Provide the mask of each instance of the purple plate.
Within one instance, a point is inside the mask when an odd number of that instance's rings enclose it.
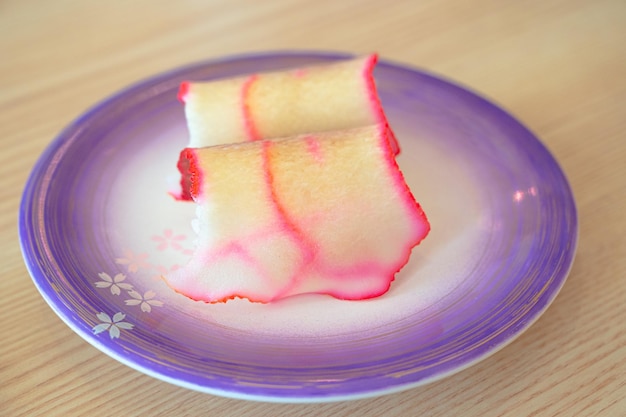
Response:
[[[296,52],[241,56],[203,63],[164,74],[131,87],[90,109],[57,137],[37,162],[24,191],[19,222],[22,251],[33,281],[47,302],[66,324],[92,345],[126,365],[157,378],[191,389],[235,398],[287,402],[308,402],[353,399],[400,391],[453,374],[489,356],[521,334],[544,312],[564,283],[573,260],[577,239],[576,207],[565,176],[549,152],[526,128],[498,107],[467,90],[430,74],[382,61],[374,71],[380,95],[403,150],[398,161],[413,192],[433,224],[430,236],[419,246],[386,295],[372,300],[351,302],[320,295],[297,296],[264,306],[237,299],[217,306],[194,302],[169,290],[158,277],[184,263],[193,247],[193,204],[175,202],[166,192],[177,177],[175,166],[179,151],[188,141],[182,105],[175,99],[180,80],[206,80],[253,72],[328,62],[349,57],[343,54]]]

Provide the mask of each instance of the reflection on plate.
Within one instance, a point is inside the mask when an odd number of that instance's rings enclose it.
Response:
[[[414,194],[429,216],[433,229],[383,297],[350,303],[319,295],[302,295],[264,306],[237,299],[217,306],[193,302],[169,290],[158,276],[183,264],[194,246],[190,225],[194,205],[173,201],[166,192],[176,178],[176,159],[187,138],[183,110],[175,95],[182,79],[205,80],[245,73],[327,62],[348,57],[340,54],[278,53],[229,58],[188,67],[147,80],[106,100],[75,121],[47,149],[34,168],[23,195],[19,232],[25,260],[36,286],[55,312],[77,333],[101,351],[142,372],[188,388],[236,398],[292,402],[340,400],[366,397],[415,387],[466,368],[508,344],[538,318],[558,293],[572,264],[577,238],[577,222],[574,202],[567,181],[551,155],[529,131],[497,107],[474,94],[437,77],[382,61],[374,72],[382,101],[402,147],[399,163]]]

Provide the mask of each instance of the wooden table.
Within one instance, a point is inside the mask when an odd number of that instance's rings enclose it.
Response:
[[[0,338],[0,416],[128,416],[132,415],[345,416],[625,416],[626,410],[626,2],[620,0],[580,1],[424,1],[360,2],[355,0],[277,1],[213,0],[106,2],[7,0],[0,2],[0,233]],[[245,402],[189,391],[152,378],[124,366],[90,346],[58,319],[39,295],[26,271],[19,248],[16,222],[20,197],[26,178],[39,155],[61,129],[95,102],[138,80],[184,64],[230,54],[278,49],[310,49],[361,52],[378,51],[384,58],[427,69],[474,88],[512,112],[542,139],[570,178],[580,214],[580,243],[573,269],[560,295],[541,319],[511,345],[473,367],[430,385],[382,397],[348,402],[294,405]]]

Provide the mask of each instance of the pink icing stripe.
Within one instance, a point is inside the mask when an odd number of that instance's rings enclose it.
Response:
[[[259,140],[261,136],[256,125],[251,109],[252,106],[250,102],[250,90],[253,84],[258,80],[259,76],[254,74],[245,80],[242,86],[241,95],[242,116],[247,136],[249,141]]]
[[[246,263],[257,266],[258,268],[257,262],[241,244],[233,241],[234,242],[230,242],[223,247],[216,250],[214,254],[212,254],[213,259],[207,259],[208,263],[215,261],[220,258],[224,258],[228,256],[235,255],[241,259]]]
[[[271,147],[274,143],[268,140],[263,142],[263,167],[266,178],[266,183],[270,192],[270,196],[273,206],[276,210],[277,216],[282,220],[283,226],[285,232],[292,235],[299,247],[303,256],[302,264],[291,278],[288,284],[275,295],[274,299],[280,299],[283,294],[287,293],[295,286],[306,267],[315,259],[314,244],[297,226],[295,222],[291,220],[289,214],[281,203],[277,192],[274,185],[273,171],[271,165],[271,157],[269,153]]]
[[[394,134],[389,125],[388,121],[377,93],[373,72],[375,66],[378,60],[378,56],[376,54],[372,54],[366,59],[362,75],[365,82],[369,98],[372,113],[374,114],[378,123],[384,125],[389,130],[388,139],[394,155],[398,155],[400,152],[399,144]]]
[[[281,203],[275,188],[274,183],[273,171],[271,165],[271,157],[268,152],[273,144],[271,140],[264,141],[262,150],[263,154],[263,166],[266,184],[268,187],[272,204],[276,211],[278,217],[282,222],[285,232],[292,234],[297,242],[299,242],[303,253],[305,253],[305,262],[309,261],[314,257],[311,249],[311,244],[307,242],[307,238],[304,234],[290,218],[289,214]]]
[[[387,292],[395,278],[395,273],[398,271],[392,269],[393,265],[390,266],[383,262],[365,262],[339,267],[327,265],[317,260],[305,266],[299,273],[304,274],[314,272],[326,277],[328,285],[317,288],[314,293],[330,295],[337,298],[351,300],[364,299],[376,297]],[[298,294],[297,286],[302,280],[294,280],[293,284],[288,289],[274,298],[277,299],[284,297],[287,293],[291,292],[296,288],[294,294]],[[355,290],[355,284],[357,287],[362,280],[362,277],[375,276],[376,285],[372,285],[371,281],[366,285],[361,285],[360,290]]]
[[[197,155],[194,149],[190,148],[185,148],[180,154],[177,166],[178,169],[181,174],[180,184],[181,192],[177,199],[188,201],[194,200],[199,197],[203,181],[203,175],[198,163]]]
[[[307,151],[312,155],[315,161],[319,163],[323,163],[323,154],[320,145],[319,141],[316,137],[312,136],[306,136],[304,139],[306,143],[307,147]]]
[[[179,89],[177,96],[178,100],[183,103],[186,103],[187,97],[189,91],[190,83],[187,81],[185,81],[180,84]]]
[[[243,262],[256,270],[261,278],[269,285],[271,285],[272,281],[270,274],[265,269],[260,261],[251,254],[247,248],[243,244],[236,241],[231,241],[222,247],[215,250],[215,252],[207,260],[207,264],[211,264],[219,259],[223,259],[231,256],[235,256]],[[238,296],[246,298],[246,296],[240,295],[237,290],[233,289],[232,292],[232,296]],[[258,297],[259,301],[262,297]],[[251,301],[255,301],[252,298]]]
[[[388,170],[398,194],[409,215],[407,217],[413,220],[413,224],[416,241],[412,246],[407,247],[405,255],[396,268],[397,273],[408,261],[413,247],[418,245],[427,236],[430,231],[430,225],[425,214],[420,205],[416,200],[407,184],[395,158],[388,136],[391,132],[388,127],[381,126],[379,145],[383,149],[383,154],[387,164]]]

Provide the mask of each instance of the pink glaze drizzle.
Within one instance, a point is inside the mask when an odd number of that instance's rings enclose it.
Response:
[[[181,151],[177,167],[181,175],[180,183],[181,187],[181,192],[177,199],[187,201],[195,200],[199,196],[203,181],[203,176],[201,170],[198,165],[198,161],[196,153],[193,148],[186,148]]]
[[[312,246],[309,242],[308,244],[306,235],[299,229],[294,221],[290,219],[289,214],[280,201],[275,188],[273,174],[271,164],[270,148],[273,146],[273,142],[269,140],[264,141],[262,150],[263,154],[263,166],[266,184],[269,192],[271,201],[273,206],[276,211],[277,215],[281,220],[284,228],[283,230],[293,236],[297,242],[300,242],[300,246],[304,254],[305,262],[310,261],[313,257]]]
[[[306,136],[304,139],[306,143],[307,147],[307,151],[311,154],[316,162],[322,164],[324,159],[322,151],[320,145],[319,141],[316,137],[312,136]]]
[[[248,139],[251,141],[262,139],[257,127],[252,113],[250,99],[250,91],[254,83],[258,80],[259,76],[254,74],[247,79],[243,83],[241,91],[241,98],[242,114],[244,125]]]
[[[380,135],[379,145],[382,149],[385,160],[387,164],[388,172],[393,181],[398,194],[408,213],[414,213],[406,216],[413,220],[413,224],[416,240],[413,246],[408,246],[405,255],[396,268],[395,272],[398,272],[408,261],[411,253],[412,247],[417,246],[427,236],[430,231],[430,224],[423,210],[413,195],[399,167],[392,147],[392,143],[387,137],[392,134],[390,127],[382,127]]]
[[[378,60],[378,56],[376,54],[372,54],[367,59],[364,66],[362,75],[366,84],[372,113],[374,114],[379,124],[383,124],[390,132],[387,136],[394,155],[398,155],[400,152],[399,144],[394,134],[389,125],[388,121],[377,93],[373,72],[375,66]]]
[[[271,283],[271,275],[263,268],[262,263],[249,252],[244,245],[236,241],[231,241],[222,247],[217,249],[207,260],[207,264],[211,264],[220,259],[224,259],[230,256],[235,256],[243,262],[256,270],[265,282],[269,284]],[[233,290],[232,296],[238,296],[236,290]]]
[[[189,93],[190,83],[187,81],[185,81],[180,84],[179,89],[177,96],[178,100],[183,103],[185,103],[187,99],[188,91]]]
[[[271,160],[270,149],[274,143],[268,140],[263,142],[263,165],[267,184],[273,206],[276,210],[278,216],[283,223],[284,231],[289,234],[291,234],[298,245],[303,257],[302,263],[292,276],[288,284],[278,292],[273,299],[279,299],[284,294],[288,293],[298,283],[303,272],[315,259],[315,245],[310,239],[297,225],[290,217],[289,213],[281,203],[275,188]]]

